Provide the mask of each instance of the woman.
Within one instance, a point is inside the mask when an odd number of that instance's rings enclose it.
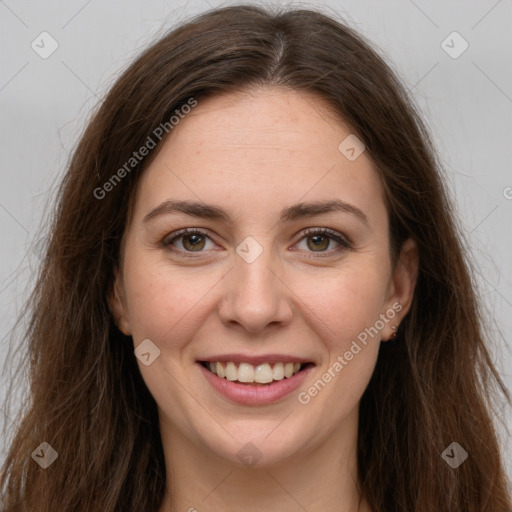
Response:
[[[9,451],[2,475],[4,511],[279,510],[496,512],[510,510],[510,496],[490,412],[496,384],[509,397],[489,357],[483,334],[483,322],[429,135],[397,78],[366,40],[342,23],[307,9],[274,14],[260,7],[239,6],[212,10],[171,32],[142,54],[117,81],[90,122],[74,154],[60,192],[46,256],[31,303],[28,344],[31,367],[31,399]]]

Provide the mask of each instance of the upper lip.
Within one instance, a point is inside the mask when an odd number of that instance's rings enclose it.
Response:
[[[223,354],[208,356],[206,356],[198,361],[217,362],[226,362],[247,363],[253,365],[257,365],[265,363],[276,363],[281,362],[286,363],[290,362],[295,363],[295,362],[302,363],[311,363],[312,361],[307,359],[287,354],[274,354],[252,355],[236,353],[231,353],[229,354]]]

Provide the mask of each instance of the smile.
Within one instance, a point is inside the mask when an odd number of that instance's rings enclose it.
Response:
[[[260,362],[256,365],[245,362],[221,361],[197,361],[197,365],[204,376],[214,390],[218,393],[231,401],[246,405],[263,405],[275,402],[289,395],[301,385],[309,373],[316,365],[311,362],[276,362],[272,363],[266,362]]]
[[[219,377],[233,382],[246,383],[265,385],[291,377],[299,372],[307,364],[302,364],[298,362],[291,362],[263,363],[258,365],[254,365],[243,362],[239,363],[231,362],[214,362],[204,361],[201,364]]]

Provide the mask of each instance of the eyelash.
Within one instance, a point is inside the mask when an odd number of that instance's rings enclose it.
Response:
[[[316,253],[313,251],[307,251],[319,256],[308,256],[314,258],[331,257],[335,253],[339,253],[353,248],[352,243],[342,235],[328,228],[309,228],[304,231],[297,243],[301,241],[305,238],[317,235],[327,235],[329,239],[333,240],[339,243],[341,248],[329,251],[320,251]],[[184,251],[171,248],[173,243],[186,235],[198,234],[211,239],[207,232],[201,230],[196,228],[192,229],[186,228],[171,234],[172,238],[163,240],[162,245],[167,249],[176,254],[186,257],[195,258],[195,254],[199,254],[205,251]]]

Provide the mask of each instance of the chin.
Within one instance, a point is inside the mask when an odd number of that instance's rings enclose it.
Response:
[[[254,435],[250,435],[250,428],[245,420],[238,430],[226,427],[227,431],[233,435],[233,438],[224,430],[222,440],[217,436],[202,439],[203,443],[218,457],[242,468],[267,469],[284,463],[294,456],[299,451],[304,437],[304,433],[295,435],[291,431],[289,425],[279,433],[276,421],[272,421],[268,428],[254,427]]]

